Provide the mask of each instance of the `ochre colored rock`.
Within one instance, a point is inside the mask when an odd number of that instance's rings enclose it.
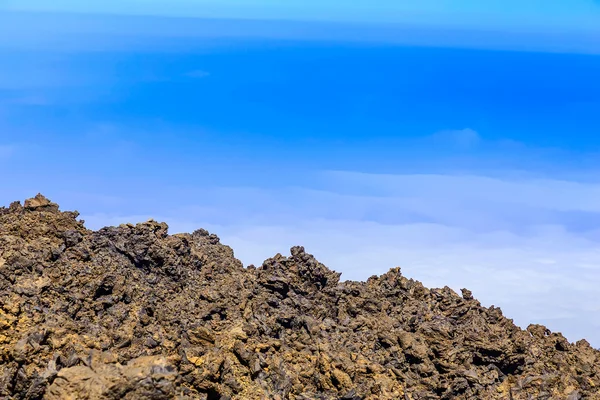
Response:
[[[448,288],[430,289],[401,275],[399,267],[365,282],[340,281],[340,274],[329,270],[301,247],[292,248],[289,258],[278,254],[258,268],[244,268],[230,249],[205,230],[169,236],[166,225],[153,221],[89,231],[73,212],[60,212],[58,206],[40,194],[23,205],[17,202],[0,209],[0,399],[224,399],[241,400],[286,399],[384,399],[600,399],[600,353],[583,340],[573,344],[539,324],[520,330],[495,307],[483,308],[466,288],[460,296]]]
[[[53,203],[44,196],[38,193],[35,197],[25,200],[25,209],[30,210],[36,210],[45,209],[49,210],[58,211],[58,204]]]

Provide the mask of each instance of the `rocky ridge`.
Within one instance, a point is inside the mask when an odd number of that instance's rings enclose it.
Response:
[[[340,281],[340,274],[331,271],[300,247],[292,247],[290,256],[275,255],[261,266],[244,268],[231,249],[203,229],[190,234],[168,235],[166,224],[153,221],[92,231],[86,229],[77,212],[61,212],[56,204],[39,195],[21,205],[18,201],[0,210],[0,399],[340,399],[600,399],[600,354],[583,339],[575,344],[537,324],[521,330],[496,307],[483,308],[467,289],[460,296],[449,288],[427,289],[420,283],[402,276],[399,267],[365,282]]]

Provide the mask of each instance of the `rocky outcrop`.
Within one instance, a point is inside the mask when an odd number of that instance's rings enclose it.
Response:
[[[275,255],[258,268],[242,266],[229,247],[222,245],[217,237],[201,229],[191,234],[167,235],[167,225],[153,221],[89,231],[74,212],[60,212],[58,206],[41,196],[0,209],[0,398],[13,399],[355,399],[600,399],[600,353],[583,340],[572,345],[561,335],[536,324],[521,330],[496,307],[483,308],[467,289],[460,296],[448,288],[431,289],[403,276],[398,268],[364,282],[340,281],[340,275],[326,268],[301,247],[292,247],[290,256]]]

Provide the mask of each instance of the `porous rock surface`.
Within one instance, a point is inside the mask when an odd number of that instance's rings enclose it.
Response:
[[[203,229],[190,234],[167,235],[167,225],[153,221],[92,231],[85,228],[77,212],[60,212],[58,206],[40,195],[21,204],[16,202],[0,210],[0,399],[346,399],[600,399],[600,353],[583,340],[571,345],[563,336],[536,324],[521,331],[495,307],[483,308],[467,289],[460,296],[448,288],[428,290],[419,282],[403,277],[398,268],[364,282],[340,282],[340,275],[329,270],[301,247],[291,248],[291,256],[276,255],[258,268],[244,268],[231,249]]]

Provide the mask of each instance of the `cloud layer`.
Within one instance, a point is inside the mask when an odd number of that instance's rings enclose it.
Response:
[[[362,53],[347,59],[326,48],[327,57],[339,58],[341,64],[318,64],[322,53],[306,58],[287,53],[273,60],[260,52],[251,54],[258,62],[234,52],[223,61],[208,62],[219,37],[390,42],[391,38],[418,38],[418,44],[522,49],[523,35],[489,41],[486,34],[373,30],[367,27],[330,30],[329,24],[247,21],[201,21],[193,19],[162,19],[64,16],[0,14],[0,52],[7,61],[0,68],[0,139],[19,146],[0,145],[0,161],[9,171],[0,190],[2,205],[42,192],[67,209],[78,208],[91,228],[153,218],[169,222],[172,232],[192,231],[203,226],[221,237],[245,264],[256,264],[299,243],[346,279],[362,280],[396,266],[428,286],[468,287],[486,305],[499,306],[522,327],[537,321],[575,340],[585,337],[600,348],[600,310],[596,297],[600,281],[600,186],[597,182],[598,153],[593,154],[597,89],[590,82],[597,65],[590,58],[540,59],[527,55],[507,59],[489,52],[455,66],[456,55],[415,57],[397,52],[398,64],[388,64],[386,56],[364,71],[361,62],[374,54]],[[565,43],[543,39],[545,47],[597,52],[597,41],[564,39]],[[506,132],[527,131],[530,139],[529,145],[501,139]],[[194,49],[194,60],[163,53]],[[419,75],[422,65],[442,63],[427,74]],[[578,131],[569,137],[563,133],[577,119]],[[447,126],[458,127],[426,137],[419,136]],[[511,75],[497,65],[520,65]],[[462,125],[477,125],[491,140]],[[348,172],[349,168],[390,174]],[[216,114],[213,129],[203,127]],[[402,66],[412,58],[415,64],[405,71]],[[519,92],[504,91],[504,85],[519,88]],[[555,66],[541,75],[539,67]],[[372,91],[395,83],[391,90]],[[562,118],[550,118],[553,109]],[[389,118],[389,125],[375,125]],[[556,142],[559,150],[546,148]],[[368,106],[366,99],[380,100]],[[382,80],[370,79],[381,72]]]
[[[500,26],[460,23],[453,20],[449,23],[419,21],[414,18],[393,23],[355,22],[331,22],[330,18],[307,19],[311,22],[280,17],[266,19],[257,14],[252,18],[246,9],[242,14],[243,18],[228,17],[221,13],[206,15],[202,18],[176,18],[160,16],[111,15],[112,13],[87,14],[63,12],[60,8],[48,13],[40,12],[27,12],[28,7],[3,9],[0,4],[0,49],[54,49],[74,51],[116,51],[137,49],[160,48],[165,51],[180,51],[191,44],[187,41],[194,39],[194,47],[205,49],[213,46],[212,40],[237,38],[252,39],[307,40],[364,43],[381,43],[398,45],[448,47],[525,51],[598,54],[597,31],[595,18],[587,12],[580,14],[580,23],[556,32],[558,20],[554,20],[554,25],[548,26],[545,18],[541,20],[546,27],[533,28],[530,18],[527,25],[510,29]],[[306,7],[301,7],[292,14],[297,18],[298,12]],[[188,9],[183,15],[190,16]],[[572,23],[566,19],[567,25]]]
[[[95,228],[108,224],[143,220],[152,217],[164,220],[170,224],[171,232],[187,232],[204,227],[218,234],[245,264],[259,264],[265,259],[279,252],[284,253],[293,245],[303,245],[329,267],[343,273],[344,279],[363,280],[374,274],[381,274],[395,266],[400,266],[405,274],[431,287],[470,288],[485,305],[498,305],[523,328],[530,323],[545,323],[551,330],[562,331],[571,341],[584,337],[600,347],[600,308],[596,300],[597,288],[600,284],[600,251],[598,247],[600,212],[600,184],[550,179],[510,178],[456,175],[379,175],[345,172],[324,172],[315,176],[311,185],[272,188],[231,188],[171,189],[162,206],[137,204],[149,212],[139,215],[122,215],[117,212],[84,212],[88,225]],[[107,203],[106,209],[117,210],[130,200],[122,199],[120,205]]]

